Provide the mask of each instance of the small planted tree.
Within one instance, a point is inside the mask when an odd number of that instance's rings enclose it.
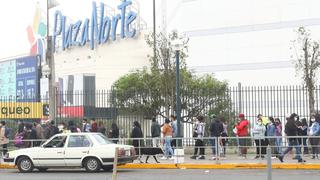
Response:
[[[310,114],[315,112],[315,92],[314,94],[316,79],[317,81],[317,71],[319,70],[320,66],[320,57],[319,42],[316,41],[311,38],[311,34],[309,30],[305,29],[304,27],[300,27],[296,32],[297,32],[297,39],[293,40],[293,54],[295,54],[291,57],[294,58],[296,71],[302,78],[304,84],[307,90],[309,101],[309,112]]]

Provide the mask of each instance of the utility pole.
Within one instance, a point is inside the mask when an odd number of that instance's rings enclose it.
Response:
[[[48,77],[49,85],[48,83],[49,89],[49,119],[54,121],[56,125],[56,100],[55,77],[55,67],[53,51],[53,47],[52,36],[49,35],[49,11],[50,9],[49,4],[49,0],[47,0],[47,45],[46,58],[46,62],[48,65],[50,72]]]

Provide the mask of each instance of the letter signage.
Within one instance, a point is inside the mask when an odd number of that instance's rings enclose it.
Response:
[[[54,15],[54,26],[53,39],[54,47],[56,47],[57,40],[57,36],[61,35],[62,39],[61,44],[62,50],[68,49],[73,46],[84,46],[89,41],[90,49],[94,50],[95,44],[103,44],[108,42],[110,37],[111,41],[116,41],[116,35],[118,22],[121,21],[120,26],[120,36],[122,39],[127,38],[133,38],[136,33],[136,29],[130,28],[137,16],[137,13],[132,11],[126,12],[127,7],[132,4],[132,0],[122,0],[122,3],[118,7],[119,13],[111,17],[105,16],[104,3],[101,2],[100,5],[99,12],[97,12],[97,7],[96,2],[92,2],[92,10],[91,19],[86,18],[84,21],[79,20],[72,24],[67,25],[67,18],[63,15],[61,11],[56,11]]]

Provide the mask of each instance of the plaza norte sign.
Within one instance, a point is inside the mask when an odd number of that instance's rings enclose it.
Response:
[[[43,112],[43,103],[39,102],[0,102],[0,119],[35,119],[42,118],[44,117]]]
[[[56,47],[57,36],[61,35],[62,39],[61,43],[62,51],[73,46],[85,46],[88,41],[90,44],[90,49],[94,49],[95,43],[99,44],[103,44],[109,41],[110,37],[112,41],[116,41],[117,26],[119,21],[121,21],[120,26],[120,36],[122,39],[126,38],[133,38],[137,32],[135,28],[130,29],[130,26],[137,17],[137,13],[132,11],[126,12],[126,8],[132,4],[132,0],[122,0],[121,4],[117,7],[120,13],[110,17],[108,16],[104,16],[104,3],[100,3],[100,15],[98,19],[97,12],[97,7],[96,2],[92,2],[92,14],[91,19],[87,18],[83,21],[79,20],[72,24],[70,24],[67,28],[66,23],[66,16],[62,15],[62,11],[56,11],[54,15],[54,26],[53,39],[54,47]]]

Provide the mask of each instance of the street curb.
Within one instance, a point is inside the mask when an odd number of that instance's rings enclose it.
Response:
[[[255,163],[253,164],[129,164],[118,166],[119,169],[266,169],[268,165],[264,164]],[[272,168],[275,169],[301,169],[316,170],[320,170],[320,164],[272,164]],[[16,168],[15,166],[11,165],[4,164],[0,164],[0,169],[12,169]]]
[[[117,167],[120,169],[266,169],[268,165],[264,164],[255,163],[253,164],[128,164],[121,166]],[[272,168],[275,169],[305,169],[316,170],[320,170],[320,164],[272,164]]]

